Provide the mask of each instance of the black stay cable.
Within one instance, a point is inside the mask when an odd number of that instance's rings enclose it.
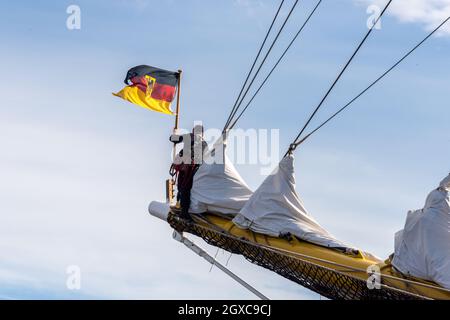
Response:
[[[250,77],[251,73],[252,73],[257,61],[258,60],[263,49],[269,36],[274,25],[277,19],[285,0],[282,0],[271,23],[257,54],[243,84],[241,88],[238,96],[234,104],[226,123],[225,128],[231,120],[231,118],[233,113],[238,103]]]
[[[284,28],[292,14],[299,1],[300,0],[296,0],[290,10],[284,21],[267,52],[264,57],[259,66],[257,70],[249,84],[246,90],[242,96],[240,101],[234,111],[231,115],[230,117],[230,121],[226,124],[223,131],[225,132],[227,130],[230,123],[239,109],[242,103],[254,82],[264,64],[277,41]]]
[[[308,17],[299,30],[293,38],[285,50],[266,77],[259,87],[253,95],[252,97],[234,121],[229,127],[229,129],[233,129],[233,128],[248,108],[262,88],[268,80],[279,64],[283,59],[286,54],[296,40],[310,20],[316,11],[320,4],[321,4],[322,0],[319,0],[315,7],[314,8],[311,12]]]
[[[431,32],[421,41],[406,54],[391,67],[380,76],[367,87],[345,105],[331,116],[325,121],[313,130],[298,142],[294,145],[297,146],[301,144],[306,141],[309,137],[319,130],[333,119],[347,108],[368,91],[393,70],[399,65],[415,51],[421,46],[434,34],[444,25],[450,20],[450,16],[443,21],[440,25]]]
[[[327,98],[334,88],[340,79],[355,57],[369,36],[372,32],[378,22],[384,14],[392,2],[394,0],[389,0],[389,1],[381,13],[360,43],[335,80],[322,99],[318,105],[314,110],[299,133],[290,146],[286,154],[286,155],[290,153],[295,150],[298,140],[306,129]]]

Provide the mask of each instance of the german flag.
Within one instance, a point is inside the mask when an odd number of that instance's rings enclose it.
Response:
[[[171,115],[175,114],[170,110],[170,106],[174,98],[179,77],[179,73],[169,71],[145,65],[141,65],[130,69],[128,72],[124,82],[127,86],[118,93],[112,93],[116,96],[147,109]]]

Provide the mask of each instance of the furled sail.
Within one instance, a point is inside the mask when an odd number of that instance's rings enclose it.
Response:
[[[226,156],[224,148],[219,144],[217,144],[213,150],[223,150],[224,155],[218,156],[213,152],[205,156],[204,162],[195,173],[191,193],[191,201],[190,212],[195,213],[203,213],[205,212],[229,215],[233,217],[240,211],[251,196],[252,192],[232,163],[230,159]]]
[[[318,224],[314,218],[308,213],[303,204],[295,189],[294,164],[293,165],[294,157],[291,155],[284,157],[272,174],[266,178],[262,185],[258,188],[240,212],[232,221],[239,227],[245,229],[250,229],[255,232],[277,237],[284,234],[289,234],[294,235],[303,240],[326,247],[343,248],[348,248],[348,246],[334,237]]]
[[[428,195],[424,209],[409,212],[406,221],[404,229],[396,233],[395,238],[395,252],[392,264],[400,271],[405,274],[426,280],[433,281],[446,288],[450,289],[450,182],[450,174],[440,184],[439,188],[434,190]]]

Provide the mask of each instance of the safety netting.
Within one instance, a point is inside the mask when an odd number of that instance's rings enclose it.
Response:
[[[329,299],[346,300],[420,300],[427,299],[426,297],[382,284],[380,289],[369,289],[366,281],[351,275],[357,272],[352,268],[339,267],[335,269],[324,266],[299,256],[252,242],[245,238],[238,238],[221,229],[190,222],[181,218],[173,212],[169,214],[168,221],[172,228],[181,233],[186,232],[202,238],[208,244],[245,257],[250,262],[272,271],[284,277]]]

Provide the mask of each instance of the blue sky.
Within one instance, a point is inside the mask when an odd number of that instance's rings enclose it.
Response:
[[[170,117],[132,106],[112,96],[111,92],[121,89],[126,71],[134,65],[147,64],[173,70],[183,69],[181,126],[188,129],[195,120],[202,120],[207,128],[221,128],[277,5],[272,1],[242,0],[205,1],[98,0],[94,1],[12,1],[0,5],[0,35],[3,43],[0,55],[2,99],[0,116],[0,298],[241,298],[254,298],[230,280],[172,240],[170,226],[149,216],[146,208],[150,201],[164,199],[164,184],[170,159],[170,146],[167,139],[173,125]],[[297,187],[309,210],[323,225],[338,237],[385,258],[393,251],[393,233],[402,228],[407,210],[421,207],[426,196],[448,172],[450,155],[448,122],[450,115],[447,101],[450,39],[445,32],[431,40],[341,117],[322,130],[296,152]],[[241,128],[280,129],[280,154],[284,151],[366,30],[367,6],[374,1],[324,0],[323,4],[285,60],[239,124]],[[383,21],[381,30],[374,32],[319,114],[315,124],[355,95],[423,37],[450,7],[449,1],[398,1]],[[271,298],[318,299],[317,295],[234,255],[228,266]],[[279,53],[315,2],[303,0],[273,53]],[[66,266],[80,265],[82,273],[82,289],[76,292],[65,289]],[[81,7],[81,30],[69,31],[66,27],[66,9],[72,3]],[[237,166],[252,189],[264,179],[256,166]],[[215,249],[195,240],[214,255]],[[219,252],[219,260],[226,261],[229,255]]]

